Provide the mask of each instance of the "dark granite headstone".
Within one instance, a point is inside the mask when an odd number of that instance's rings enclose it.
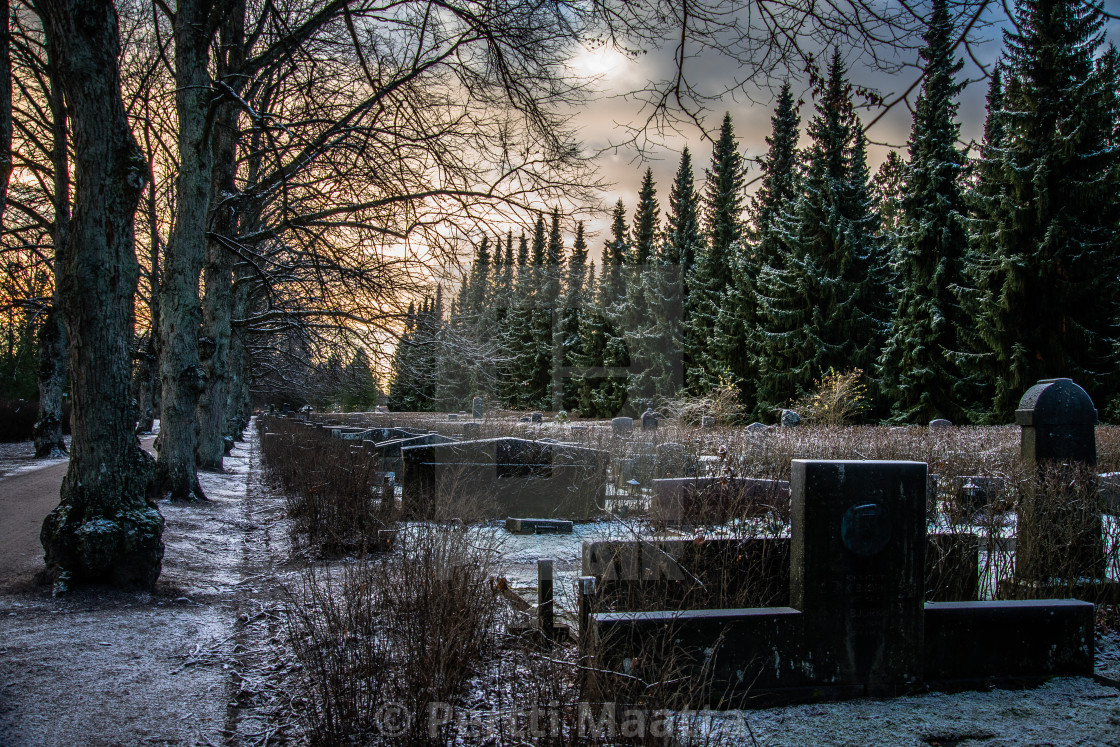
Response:
[[[929,424],[929,428],[937,430],[938,429],[944,429],[952,427],[952,422],[946,419],[940,418],[932,420]]]
[[[781,412],[781,417],[780,422],[782,427],[793,427],[799,425],[801,422],[801,418],[798,413],[792,410],[786,409]]]
[[[485,416],[485,409],[483,400],[481,396],[475,396],[472,401],[472,417],[479,420]]]
[[[641,431],[652,431],[657,429],[658,425],[658,419],[652,408],[648,408],[641,416]]]
[[[1041,380],[1023,395],[1016,411],[1016,423],[1021,426],[1021,452],[1024,463],[1037,467],[1039,480],[1025,491],[1019,507],[1016,570],[1017,581],[1036,586],[1073,578],[1098,579],[1103,577],[1105,567],[1101,514],[1095,498],[1095,486],[1090,484],[1095,478],[1096,453],[1095,432],[1097,412],[1089,395],[1071,379]],[[1079,483],[1084,487],[1080,492],[1059,489],[1059,485],[1075,485]],[[1028,589],[1021,588],[1017,595],[1037,596]]]
[[[543,413],[539,412],[532,412],[531,415],[531,423],[542,423],[543,419]]]
[[[1071,380],[1061,379],[1040,380],[1023,395],[1016,411],[1016,424],[1021,425],[1021,451],[1024,462],[1040,465],[1045,462],[1074,463],[1095,465],[1097,461],[1095,431],[1097,412],[1087,392]]]
[[[915,462],[823,461],[794,460],[792,464],[791,606],[803,612],[806,635],[805,658],[812,662],[815,680],[826,684],[864,684],[868,693],[892,692],[921,679],[925,532],[926,464]]]
[[[498,516],[536,515],[545,518],[587,518],[595,514],[605,498],[608,452],[577,446],[514,438],[496,438],[462,442],[402,447],[402,507],[406,515],[421,519],[434,518],[445,510],[454,510],[453,502],[465,501],[483,515]]]
[[[612,420],[612,430],[613,434],[618,436],[629,435],[633,430],[633,418],[625,417],[617,417]]]

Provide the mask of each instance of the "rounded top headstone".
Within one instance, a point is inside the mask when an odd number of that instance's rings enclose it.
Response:
[[[1023,426],[1084,425],[1095,425],[1097,421],[1097,412],[1089,395],[1084,389],[1068,378],[1041,380],[1023,395],[1016,410],[1016,424]]]
[[[786,409],[781,411],[781,425],[784,427],[791,427],[799,425],[801,421],[799,414],[792,410]]]
[[[952,422],[946,419],[942,418],[938,418],[930,421],[929,427],[933,429],[942,428],[948,428],[953,426]]]

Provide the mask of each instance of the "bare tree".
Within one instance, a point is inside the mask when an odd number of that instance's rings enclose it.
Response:
[[[59,82],[70,113],[74,142],[74,207],[66,256],[59,275],[59,303],[67,331],[74,407],[71,458],[57,508],[45,519],[41,535],[48,567],[61,589],[72,583],[96,581],[150,588],[158,577],[163,551],[161,536],[163,520],[152,499],[152,464],[133,434],[133,411],[129,396],[133,301],[139,270],[134,251],[133,215],[149,172],[131,132],[122,101],[118,66],[119,36],[117,12],[108,0],[44,0],[40,7],[50,47],[59,51]]]

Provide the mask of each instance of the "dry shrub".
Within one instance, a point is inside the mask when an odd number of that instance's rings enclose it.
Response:
[[[352,563],[333,569],[309,570],[292,596],[288,618],[288,638],[302,667],[301,684],[306,705],[301,714],[314,743],[445,744],[447,726],[431,731],[428,713],[459,704],[470,680],[494,654],[503,606],[488,584],[498,554],[482,545],[465,527],[416,525],[401,532],[394,553],[372,561]]]
[[[705,395],[697,396],[685,396],[667,399],[661,404],[659,410],[665,417],[674,419],[681,425],[696,427],[701,425],[702,416],[713,416],[717,425],[731,425],[741,422],[743,417],[743,409],[740,403],[740,391],[731,381],[721,379],[721,383]]]
[[[277,418],[260,418],[261,448],[266,478],[279,485],[285,494],[296,540],[305,544],[314,553],[321,556],[362,555],[378,548],[378,534],[392,517],[392,493],[385,490],[384,474],[378,470],[376,460],[351,441],[331,437],[329,433],[305,425],[297,421]],[[389,498],[383,503],[383,493]]]
[[[838,426],[854,420],[869,409],[870,405],[865,384],[860,383],[864,372],[858,368],[841,373],[830,368],[826,374],[814,383],[814,391],[791,405],[791,408],[808,421],[822,425]]]

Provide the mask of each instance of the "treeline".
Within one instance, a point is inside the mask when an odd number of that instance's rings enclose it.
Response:
[[[808,146],[798,149],[801,116],[788,84],[780,90],[757,193],[746,197],[746,163],[737,148],[730,117],[724,119],[702,190],[696,189],[690,153],[684,150],[662,221],[651,172],[647,170],[630,224],[620,200],[598,270],[589,261],[581,222],[570,254],[562,244],[560,214],[539,218],[532,236],[482,238],[463,286],[446,311],[440,294],[411,309],[395,358],[389,405],[396,409],[459,409],[476,393],[513,407],[575,410],[587,417],[606,417],[684,393],[700,395],[730,382],[750,415],[759,419],[805,395],[826,372],[862,370],[874,418],[907,424],[945,417],[957,422],[1007,422],[1024,390],[1040,378],[1071,377],[1086,388],[1109,419],[1119,415],[1120,246],[1120,125],[1116,49],[1103,50],[1103,13],[1089,4],[1043,0],[1019,2],[1016,31],[1005,34],[1005,53],[992,76],[983,144],[972,157],[960,143],[957,116],[961,63],[954,51],[959,36],[944,0],[934,2],[922,54],[925,72],[905,159],[893,152],[873,178],[866,163],[866,141],[839,52],[814,86],[815,112],[807,124]]]

